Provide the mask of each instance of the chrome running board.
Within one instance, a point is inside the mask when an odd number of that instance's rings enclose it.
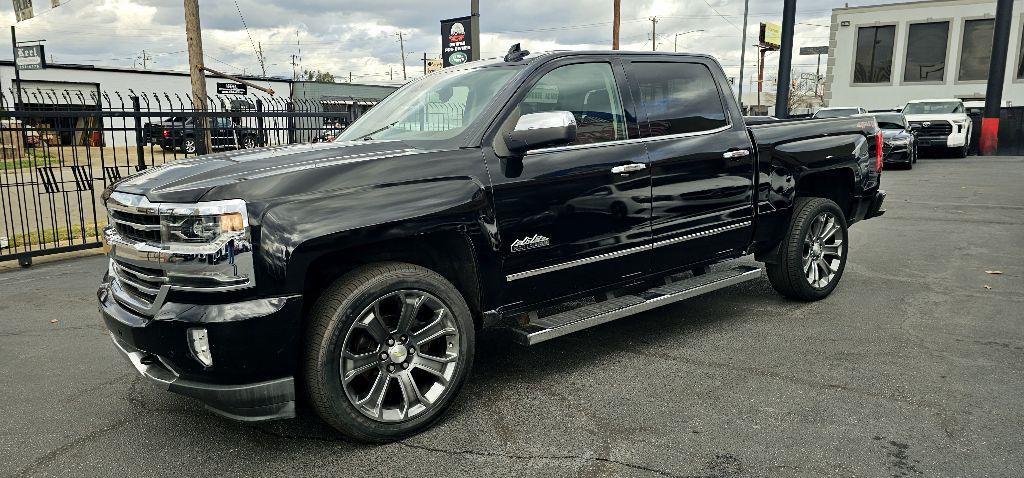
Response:
[[[744,265],[725,270],[703,274],[637,293],[618,297],[564,312],[541,318],[531,318],[526,324],[512,327],[514,340],[523,345],[532,345],[621,318],[697,296],[740,283],[761,278],[761,267],[748,266]]]

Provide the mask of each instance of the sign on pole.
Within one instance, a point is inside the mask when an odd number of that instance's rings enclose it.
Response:
[[[247,85],[238,83],[218,82],[216,85],[217,94],[246,95],[247,93]]]
[[[442,46],[442,61],[443,67],[447,67],[464,63],[471,60],[478,45],[473,45],[472,40],[471,22],[472,16],[441,20]]]
[[[12,0],[13,6],[16,16],[16,22],[19,22],[33,18],[34,16],[32,0]]]
[[[439,70],[443,68],[443,63],[442,59],[426,59],[426,71],[428,74]]]
[[[772,48],[770,49],[778,50],[781,46],[781,25],[770,22],[760,22],[759,39],[760,44]]]
[[[814,47],[802,47],[798,50],[800,55],[819,55],[828,54],[829,46],[816,46]]]
[[[18,70],[40,70],[46,68],[44,45],[31,45],[29,46],[16,46],[16,55],[15,63]]]

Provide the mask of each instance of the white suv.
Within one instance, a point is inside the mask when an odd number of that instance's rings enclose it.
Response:
[[[919,147],[940,147],[953,149],[957,157],[966,157],[969,150],[972,126],[971,118],[965,113],[964,103],[959,99],[929,99],[910,101],[904,107],[902,112],[910,124],[917,137],[917,143]]]

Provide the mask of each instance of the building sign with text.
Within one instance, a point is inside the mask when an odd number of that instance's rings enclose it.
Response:
[[[470,61],[473,57],[473,49],[480,47],[472,44],[471,20],[471,16],[441,20],[442,46],[442,59],[444,67],[462,64]]]
[[[16,56],[15,62],[18,70],[40,70],[46,68],[44,45],[31,45],[29,46],[19,46],[15,48]]]
[[[247,85],[238,83],[217,82],[217,94],[247,95]]]

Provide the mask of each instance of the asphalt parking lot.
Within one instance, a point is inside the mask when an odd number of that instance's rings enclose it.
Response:
[[[921,160],[912,171],[888,171],[882,181],[889,194],[886,216],[856,225],[851,232],[850,264],[834,296],[811,305],[784,300],[762,279],[529,348],[508,344],[495,334],[482,335],[474,374],[445,421],[435,428],[399,443],[370,447],[346,443],[312,417],[248,426],[207,413],[198,403],[148,386],[116,353],[96,312],[94,291],[106,264],[100,255],[0,272],[0,475],[23,476],[426,476],[1018,476],[1024,467],[1024,183],[1024,157],[973,158]]]

